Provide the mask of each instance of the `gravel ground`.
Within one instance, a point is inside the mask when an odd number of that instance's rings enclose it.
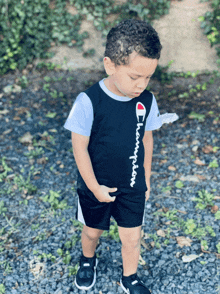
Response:
[[[75,221],[77,198],[75,190],[76,178],[76,166],[71,149],[70,133],[63,126],[77,93],[104,76],[102,72],[60,71],[47,71],[25,73],[29,84],[19,92],[19,82],[20,74],[3,76],[0,83],[0,246],[0,293],[10,294],[81,293],[73,284],[76,267],[81,252],[80,235],[81,226]],[[151,87],[157,98],[161,114],[167,112],[176,112],[181,118],[171,125],[164,125],[161,129],[154,132],[154,152],[152,168],[152,185],[150,198],[146,205],[145,223],[143,233],[140,262],[138,272],[153,294],[197,294],[206,293],[213,294],[220,293],[220,239],[218,206],[220,206],[220,173],[216,163],[220,164],[220,119],[218,121],[220,107],[219,78],[209,83],[211,75],[201,75],[194,78],[175,78],[170,85],[163,85],[157,80],[152,80]],[[120,244],[117,240],[116,226],[112,223],[111,232],[112,236],[101,237],[97,250],[99,259],[97,282],[95,287],[87,293],[105,294],[122,293],[119,283],[122,267]],[[207,83],[207,90],[194,92],[181,98],[182,94],[199,84]],[[54,93],[63,91],[63,98],[52,98],[50,92]],[[203,209],[196,208],[198,201],[192,201],[195,197],[199,198],[200,191],[200,205],[205,204]],[[191,111],[204,115],[193,119],[188,116]],[[184,258],[193,254],[197,258],[186,263]],[[45,76],[61,80],[55,81],[44,81]],[[202,202],[202,196],[211,198]],[[11,84],[15,92],[9,92]],[[55,117],[47,117],[52,114],[56,113]],[[2,89],[9,90],[7,95]]]

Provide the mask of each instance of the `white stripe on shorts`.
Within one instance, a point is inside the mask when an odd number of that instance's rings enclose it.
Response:
[[[145,220],[146,207],[146,200],[145,202],[145,206],[143,215],[142,224],[143,226],[145,223],[144,218]]]
[[[85,222],[82,212],[82,210],[80,205],[79,198],[78,199],[78,206],[77,217],[78,221],[79,221],[85,225],[86,225]]]

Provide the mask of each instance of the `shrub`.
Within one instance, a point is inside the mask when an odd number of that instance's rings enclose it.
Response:
[[[206,14],[205,15],[200,17],[199,19],[201,22],[201,26],[204,30],[204,34],[206,34],[211,46],[218,45],[220,44],[220,0],[211,0],[209,1],[213,10],[211,11],[206,12]],[[216,46],[217,54],[219,57],[218,61],[217,61],[220,65],[220,46]]]

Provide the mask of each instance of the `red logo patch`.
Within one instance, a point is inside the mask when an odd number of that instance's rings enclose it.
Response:
[[[138,107],[136,108],[140,109],[144,109],[143,105],[139,103],[138,102]]]

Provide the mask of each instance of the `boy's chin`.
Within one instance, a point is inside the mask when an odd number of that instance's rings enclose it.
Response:
[[[141,93],[135,93],[129,96],[131,98],[135,98],[139,96],[140,96]]]

